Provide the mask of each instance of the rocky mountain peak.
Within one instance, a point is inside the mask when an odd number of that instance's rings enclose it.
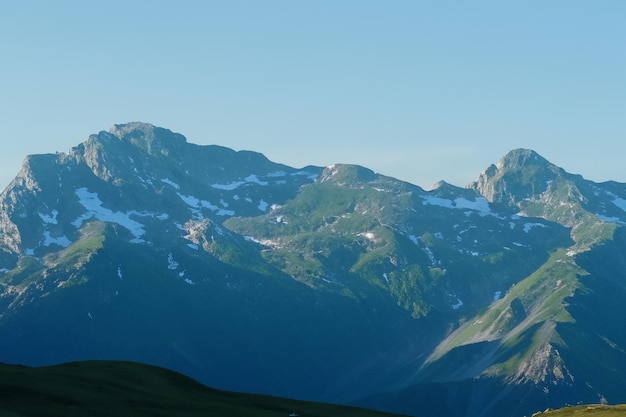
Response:
[[[172,146],[180,145],[186,142],[186,138],[182,134],[175,133],[168,129],[157,127],[148,123],[138,122],[133,122],[125,124],[115,124],[108,132],[123,141],[128,141],[134,145],[146,150],[150,153],[160,152],[167,149]]]
[[[467,186],[474,190],[492,202],[509,204],[515,206],[519,206],[520,202],[537,197],[543,193],[554,179],[563,175],[564,171],[546,160],[534,151],[527,149],[516,149],[504,156],[497,164],[493,164],[483,171],[477,179]]]
[[[439,197],[451,199],[453,200],[458,197],[462,197],[467,199],[471,201],[475,200],[478,195],[475,190],[466,188],[462,188],[449,183],[445,181],[440,181],[432,186],[431,193]]]
[[[532,166],[546,167],[551,164],[546,159],[533,150],[529,149],[518,148],[509,152],[499,161],[498,165],[504,169],[523,169]]]
[[[324,182],[331,181],[340,184],[348,184],[368,182],[376,180],[378,176],[375,172],[367,168],[358,165],[342,164],[334,164],[325,168],[320,178],[320,182]]]
[[[443,180],[441,180],[437,182],[430,188],[433,190],[435,190],[452,186],[451,184]]]

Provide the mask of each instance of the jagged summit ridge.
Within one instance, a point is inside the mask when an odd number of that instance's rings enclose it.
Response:
[[[128,141],[147,150],[150,153],[159,152],[174,146],[179,146],[186,142],[186,138],[182,134],[175,133],[168,129],[157,127],[151,124],[139,122],[131,122],[131,123],[115,125],[108,132],[121,140]]]
[[[579,175],[572,174],[549,162],[534,151],[525,149],[516,149],[507,154],[496,164],[483,171],[477,180],[467,186],[481,194],[491,202],[507,205],[519,209],[522,215],[540,217],[559,223],[571,229],[571,233],[578,246],[572,252],[585,250],[598,241],[597,237],[611,235],[615,223],[626,224],[626,196],[623,184],[609,182],[600,184],[585,179]],[[581,232],[590,228],[596,229],[595,233]]]
[[[509,151],[498,163],[499,167],[505,169],[526,168],[532,166],[540,166],[544,167],[551,164],[549,162],[535,151],[530,149],[519,148]]]
[[[543,193],[554,179],[564,175],[564,170],[550,163],[534,151],[527,149],[517,149],[508,153],[496,164],[491,165],[481,173],[478,179],[469,184],[468,188],[473,189],[492,202],[511,204],[515,205],[517,203]]]
[[[93,135],[66,154],[32,155],[26,158],[18,175],[0,197],[0,220],[3,232],[2,249],[14,259],[24,254],[42,255],[70,245],[79,239],[81,227],[88,221],[98,220],[116,223],[130,232],[129,240],[144,243],[161,234],[160,228],[175,230],[189,220],[200,221],[206,218],[219,223],[228,217],[236,215],[252,215],[266,211],[273,204],[281,204],[302,185],[313,181],[322,169],[314,167],[298,170],[270,161],[260,153],[234,150],[216,145],[202,146],[188,143],[183,135],[145,123],[131,123],[115,126],[109,131]],[[273,189],[269,195],[264,192],[269,188]]]
[[[153,139],[157,137],[173,137],[186,143],[186,138],[181,134],[175,133],[168,129],[156,126],[152,124],[143,122],[128,122],[130,123],[118,124],[113,125],[109,130],[109,132],[122,140],[128,140],[132,138],[138,138]]]

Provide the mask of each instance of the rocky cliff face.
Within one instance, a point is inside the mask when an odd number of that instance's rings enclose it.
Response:
[[[540,195],[546,191],[551,183],[557,178],[561,178],[566,175],[563,170],[553,165],[532,150],[522,149],[512,150],[496,164],[492,165],[482,172],[478,178],[468,186],[492,202],[516,205]]]

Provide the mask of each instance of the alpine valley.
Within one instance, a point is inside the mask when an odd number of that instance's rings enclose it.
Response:
[[[135,361],[170,368],[219,389],[346,404],[418,416],[521,416],[571,403],[626,403],[626,183],[594,183],[553,165],[531,150],[515,149],[481,174],[464,189],[442,182],[429,191],[356,165],[310,166],[298,169],[270,161],[259,153],[189,143],[182,135],[144,123],[129,123],[92,136],[66,153],[27,156],[19,173],[0,196],[0,362],[38,366],[90,359]]]

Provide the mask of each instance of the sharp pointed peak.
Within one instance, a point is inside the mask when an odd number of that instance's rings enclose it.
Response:
[[[463,192],[463,188],[452,184],[444,180],[441,180],[433,184],[429,190],[430,192],[439,193],[443,193],[450,192],[454,193]]]
[[[473,189],[493,202],[507,201],[512,204],[516,204],[526,199],[535,197],[543,192],[552,181],[565,175],[564,171],[559,167],[551,163],[532,149],[517,148],[509,152],[499,160],[497,164],[492,164],[480,174],[479,178],[469,184],[468,188]]]
[[[531,149],[519,148],[510,151],[502,157],[496,166],[500,169],[505,168],[517,168],[526,166],[547,165],[552,165],[550,162],[535,151]]]
[[[430,189],[432,190],[436,190],[441,188],[450,186],[452,185],[444,180],[440,180],[432,185]]]

